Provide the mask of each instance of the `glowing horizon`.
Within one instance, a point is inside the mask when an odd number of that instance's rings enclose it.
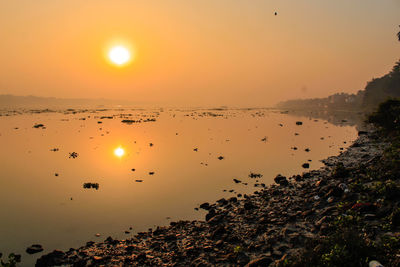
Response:
[[[293,2],[268,0],[262,1],[199,1],[191,2],[179,0],[153,1],[89,1],[44,0],[39,3],[26,0],[19,1],[3,1],[0,5],[1,41],[0,49],[4,52],[0,66],[0,94],[33,95],[66,98],[105,98],[133,100],[142,103],[174,105],[190,105],[267,106],[286,99],[324,97],[337,92],[354,93],[364,88],[367,81],[387,73],[398,59],[400,44],[397,39],[400,5],[397,1],[347,0],[330,1],[304,0]],[[114,59],[114,65],[108,55],[114,46],[123,46],[131,53],[128,60],[127,54],[118,52],[120,59]]]

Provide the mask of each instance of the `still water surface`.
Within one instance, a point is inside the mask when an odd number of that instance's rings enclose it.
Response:
[[[263,174],[258,183],[272,184],[276,174],[291,175],[303,172],[302,164],[309,161],[311,169],[317,169],[323,165],[319,160],[339,153],[341,148],[346,148],[356,138],[357,132],[354,126],[333,125],[321,119],[317,120],[307,117],[299,117],[263,109],[239,110],[187,110],[169,109],[123,110],[98,110],[50,112],[35,113],[30,112],[0,117],[0,252],[6,254],[13,252],[22,254],[23,265],[31,265],[39,255],[31,256],[25,253],[26,247],[36,243],[42,244],[46,252],[80,246],[89,240],[102,241],[108,236],[122,239],[157,225],[165,225],[174,220],[185,219],[204,219],[204,212],[195,210],[202,202],[211,202],[238,194],[251,193],[261,188],[253,187],[257,180],[247,177],[251,172]],[[99,189],[83,189],[83,183],[99,183]],[[122,123],[125,119],[143,122]],[[233,183],[234,178],[249,184]],[[77,158],[70,157],[71,152],[77,152]],[[42,124],[46,127],[33,128],[38,124]],[[302,121],[304,125],[296,125],[296,121]]]

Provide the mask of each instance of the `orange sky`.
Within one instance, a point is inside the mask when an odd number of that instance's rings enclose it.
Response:
[[[106,0],[20,0],[0,2],[0,49],[1,53],[0,74],[0,94],[31,95],[60,97],[129,99],[141,104],[188,106],[218,105],[241,106],[268,106],[285,99],[301,97],[322,97],[339,91],[354,92],[363,88],[368,80],[386,73],[400,56],[400,43],[395,40],[400,22],[400,2],[396,0],[338,0],[332,1],[310,0],[250,0],[166,0],[160,1]],[[115,42],[123,42],[134,50],[134,60],[128,67],[118,68],[109,64],[104,55],[107,48]]]

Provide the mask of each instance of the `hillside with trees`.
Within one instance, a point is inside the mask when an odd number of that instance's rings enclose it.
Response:
[[[287,109],[293,109],[300,110],[304,109],[313,110],[318,109],[331,110],[368,111],[376,109],[378,105],[388,99],[394,98],[395,99],[400,98],[400,60],[395,63],[395,64],[389,73],[379,78],[374,78],[368,82],[364,90],[360,90],[356,94],[338,93],[325,98],[303,99],[298,99],[281,102],[277,105],[278,108]],[[396,34],[400,42],[400,32]]]

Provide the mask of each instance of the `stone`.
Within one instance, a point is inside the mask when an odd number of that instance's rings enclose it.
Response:
[[[210,209],[210,204],[207,202],[203,203],[200,205],[200,207],[201,209],[208,210]]]
[[[32,245],[26,249],[26,252],[29,254],[33,254],[38,253],[43,251],[43,249],[42,245],[38,244],[33,244],[35,245]]]
[[[274,178],[274,181],[278,184],[282,186],[287,186],[289,183],[286,177],[279,174]]]
[[[306,163],[302,164],[302,167],[305,168],[309,168],[310,166],[310,164],[309,163]]]

